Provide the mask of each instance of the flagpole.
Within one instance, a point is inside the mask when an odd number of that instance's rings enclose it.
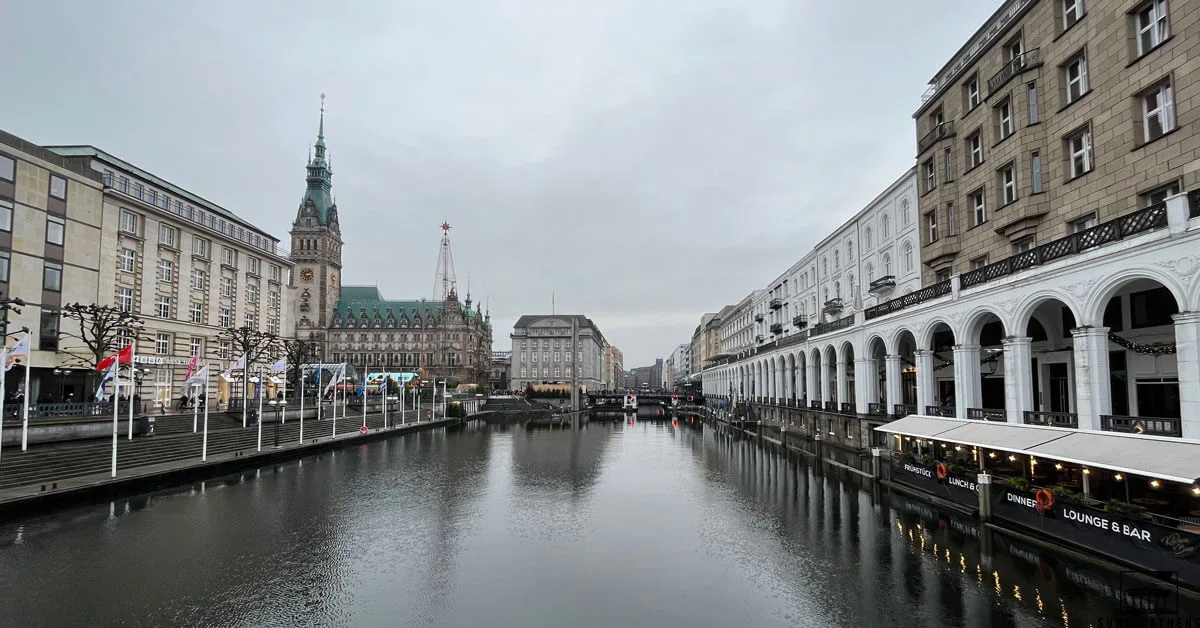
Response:
[[[334,375],[332,385],[333,385],[332,406],[332,436],[336,437],[337,406],[337,389],[340,382],[338,377]],[[341,374],[344,378],[345,367],[343,363],[341,370]]]
[[[280,419],[281,424],[286,424],[286,378],[287,366],[285,361],[284,368],[281,374],[282,378],[281,391],[283,394]]]
[[[136,366],[136,334],[131,341],[130,368],[130,386],[129,409],[128,418],[129,422],[128,433],[128,439],[132,440],[133,433],[134,397],[136,393],[136,380],[135,376]],[[118,356],[118,370],[119,368],[119,354]]]
[[[199,408],[197,399],[193,399],[193,433],[198,433],[198,408]],[[193,385],[189,382],[185,382],[190,389]]]
[[[299,438],[300,444],[303,444],[304,410],[304,401],[305,397],[304,390],[304,379],[303,364],[298,365],[300,382],[300,436]]]
[[[382,412],[383,412],[384,428],[386,430],[388,426],[388,396],[390,381],[389,375],[385,367],[384,377],[382,385],[382,391],[381,400],[383,405]]]
[[[243,418],[243,428],[247,428],[247,399],[248,377],[248,361],[244,353],[242,362],[243,380]]]
[[[258,423],[257,447],[257,451],[261,452],[262,446],[263,403],[263,370],[260,366],[260,377],[256,387],[256,393],[259,402],[258,406],[257,425]]]
[[[370,371],[367,367],[364,371],[361,388],[362,392],[362,411],[363,427],[366,427],[367,407],[366,374]]]
[[[316,418],[319,422],[322,417],[322,402],[323,390],[321,386],[322,381],[323,361],[320,364],[316,372],[316,381],[318,393],[316,399],[318,408]],[[302,374],[302,383],[303,381],[303,372]]]
[[[27,332],[27,342],[25,358],[25,382],[23,400],[22,452],[27,449],[29,410],[29,398],[31,393],[30,386],[30,380],[32,356],[30,332]]]
[[[7,364],[7,352],[6,339],[0,336],[0,450],[2,450],[3,432],[3,426],[5,414],[4,409],[4,403],[6,392],[5,387]]]
[[[406,385],[407,383],[402,376],[400,386],[401,390],[399,395],[401,403],[401,426],[405,425],[406,421],[405,416],[405,409],[407,401],[407,394]]]
[[[207,461],[207,444],[208,434],[209,412],[209,407],[207,401],[207,397],[209,386],[209,378],[208,365],[206,362],[205,369],[204,400],[204,419],[203,426],[202,449],[202,462]]]
[[[115,364],[109,368],[114,368],[113,387],[113,392],[111,396],[113,407],[113,431],[111,467],[111,477],[115,479],[117,471],[118,437],[119,427],[119,406],[118,402],[119,382],[119,354],[117,355]]]

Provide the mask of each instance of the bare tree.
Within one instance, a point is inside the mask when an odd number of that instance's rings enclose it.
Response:
[[[116,352],[122,347],[121,342],[122,336],[132,337],[140,331],[144,323],[138,315],[110,306],[91,304],[72,303],[63,306],[61,313],[64,323],[59,333],[60,337],[72,338],[80,342],[76,346],[68,348],[59,347],[77,365],[93,369],[104,358]]]
[[[253,365],[263,363],[278,353],[280,340],[277,335],[250,327],[243,326],[238,328],[225,328],[218,335],[218,339],[223,342],[229,342],[234,356],[239,357],[244,354],[247,360],[245,366],[248,372]]]
[[[315,362],[317,358],[317,346],[315,342],[296,339],[283,339],[278,342],[282,347],[286,362],[290,368],[286,377],[289,389],[298,390],[302,364]]]

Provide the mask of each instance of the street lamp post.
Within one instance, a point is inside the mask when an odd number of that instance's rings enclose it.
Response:
[[[70,370],[61,367],[57,367],[53,370],[53,374],[59,376],[60,384],[60,402],[65,402],[65,376]]]

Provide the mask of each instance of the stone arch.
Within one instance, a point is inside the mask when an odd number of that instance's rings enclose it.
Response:
[[[917,331],[916,338],[919,349],[929,349],[932,342],[935,329],[940,325],[946,325],[954,335],[956,343],[960,335],[959,331],[947,317],[938,315],[930,317]]]
[[[990,317],[994,317],[999,320],[1003,328],[1002,336],[1011,334],[1013,328],[1005,318],[1003,314],[990,305],[980,305],[971,309],[967,314],[960,330],[954,330],[956,342],[960,344],[978,344],[983,327],[990,322]]]
[[[882,332],[868,332],[868,333],[863,344],[865,353],[869,355],[872,351],[874,343],[878,342],[883,344],[885,355],[891,351],[892,347],[889,343],[889,339],[885,339]]]
[[[1081,325],[1101,326],[1103,319],[1103,315],[1109,301],[1127,284],[1140,279],[1158,283],[1170,291],[1180,311],[1185,311],[1189,303],[1186,292],[1176,278],[1164,271],[1144,266],[1140,267],[1120,270],[1101,281],[1095,290],[1089,290],[1091,284],[1085,284],[1083,289],[1088,291],[1088,296],[1082,308],[1083,318],[1077,318],[1077,322]]]
[[[915,344],[917,341],[918,333],[906,325],[901,325],[892,331],[891,334],[884,338],[885,345],[890,355],[899,354],[901,339],[905,333],[910,334]],[[920,346],[918,342],[917,346]]]
[[[1016,306],[1011,326],[1005,325],[1011,335],[1025,335],[1028,326],[1036,311],[1043,305],[1051,301],[1057,301],[1068,307],[1077,322],[1081,319],[1081,309],[1077,300],[1068,294],[1056,289],[1040,289],[1022,298]]]

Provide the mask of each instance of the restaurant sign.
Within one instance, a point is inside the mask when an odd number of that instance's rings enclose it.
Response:
[[[1200,582],[1200,536],[1145,519],[1114,514],[1092,507],[1057,500],[1049,490],[1024,491],[994,483],[992,490],[993,514],[995,518],[1007,520],[1148,569],[1176,571],[1184,581]]]
[[[974,509],[979,507],[978,489],[974,477],[955,471],[950,471],[946,465],[941,463],[929,465],[907,459],[898,459],[892,467],[898,472],[893,473],[892,479],[921,489],[924,491]]]

